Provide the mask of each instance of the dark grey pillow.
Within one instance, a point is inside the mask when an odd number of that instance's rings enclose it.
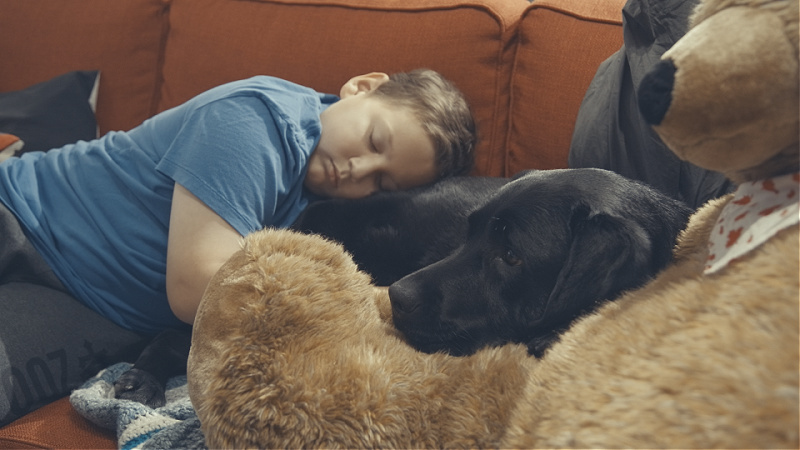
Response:
[[[97,138],[98,131],[94,109],[94,98],[96,98],[96,87],[99,76],[99,71],[73,71],[19,91],[0,93],[0,132],[15,135],[25,142],[21,152],[44,151],[63,146],[81,140],[91,140]]]

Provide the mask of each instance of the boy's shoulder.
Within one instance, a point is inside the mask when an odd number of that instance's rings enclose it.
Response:
[[[300,98],[306,96],[313,98],[336,97],[332,95],[318,92],[313,89],[281,78],[265,75],[259,75],[223,84],[209,91],[217,91],[221,94],[227,94],[231,95],[240,94],[253,94],[251,93],[273,96],[286,96],[294,98]]]
[[[302,106],[317,108],[323,108],[337,101],[339,97],[329,94],[320,93],[311,88],[280,78],[264,75],[258,75],[249,78],[230,82],[215,87],[195,97],[193,101],[195,107],[229,99],[234,99],[238,97],[254,97],[262,101],[273,113],[278,112],[282,115],[293,111],[306,110]]]

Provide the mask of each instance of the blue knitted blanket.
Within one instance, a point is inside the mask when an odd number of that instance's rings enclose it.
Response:
[[[171,448],[194,449],[207,449],[198,419],[189,399],[185,376],[176,377],[169,380],[166,387],[166,406],[154,409],[137,402],[115,398],[113,383],[123,373],[130,369],[132,365],[128,363],[119,363],[104,370],[71,394],[70,401],[73,407],[83,416],[97,425],[116,431],[119,449],[146,448],[166,449]]]

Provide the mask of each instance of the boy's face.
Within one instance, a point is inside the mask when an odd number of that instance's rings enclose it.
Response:
[[[433,182],[437,176],[434,147],[432,141],[411,111],[403,107],[394,107],[385,100],[366,94],[372,89],[362,89],[351,93],[345,90],[346,84],[342,91],[342,99],[327,108],[321,115],[322,131],[318,146],[310,157],[304,186],[315,194],[328,197],[351,198],[365,197],[377,191],[403,190]]]

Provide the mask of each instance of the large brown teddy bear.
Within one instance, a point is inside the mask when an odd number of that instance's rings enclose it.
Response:
[[[523,344],[484,350],[468,358],[423,354],[404,344],[390,324],[387,289],[374,287],[339,244],[286,230],[268,230],[247,236],[243,249],[222,267],[210,284],[196,317],[188,370],[189,393],[210,448],[392,448],[491,447],[497,444],[510,420],[514,404],[521,395],[535,362]]]
[[[303,447],[392,448],[427,447],[651,447],[798,448],[800,271],[798,216],[798,0],[708,0],[697,6],[690,31],[669,52],[641,97],[663,100],[660,107],[644,112],[677,155],[706,168],[720,171],[741,185],[738,192],[701,207],[679,239],[674,263],[644,288],[629,293],[577,323],[538,362],[517,345],[484,350],[464,358],[419,353],[408,347],[391,327],[385,289],[375,289],[339,246],[313,236],[274,230],[255,233],[212,280],[197,317],[189,363],[189,390],[210,447],[298,448]]]
[[[675,263],[650,284],[608,305],[570,330],[537,367],[503,444],[515,447],[569,447],[798,448],[798,327],[799,287],[798,174],[798,0],[707,0],[694,11],[691,30],[663,56],[662,62],[640,89],[640,100],[664,101],[660,112],[642,108],[662,138],[678,156],[703,167],[722,172],[740,186],[735,193],[705,205],[693,217],[679,240]]]

